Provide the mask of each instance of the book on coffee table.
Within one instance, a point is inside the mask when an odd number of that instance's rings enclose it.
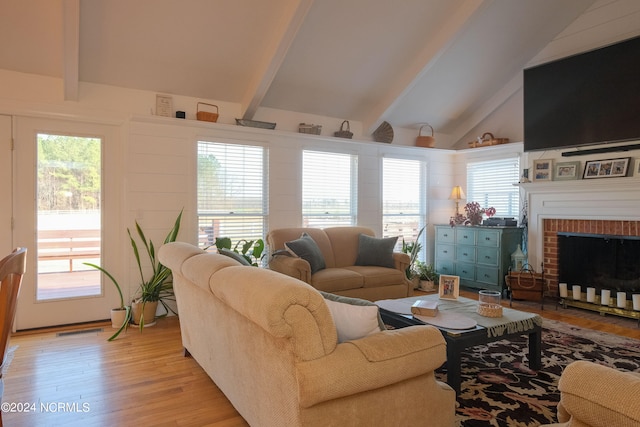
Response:
[[[414,304],[412,305],[411,309],[411,313],[415,315],[428,316],[435,317],[438,313],[438,301],[422,300],[416,300]]]

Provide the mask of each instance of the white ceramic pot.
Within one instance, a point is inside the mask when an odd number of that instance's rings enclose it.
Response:
[[[127,312],[126,309],[114,308],[116,309],[111,309],[111,316],[112,328],[117,329],[118,329],[122,326],[125,321]]]
[[[435,290],[435,285],[433,281],[424,280],[420,280],[419,289],[423,291],[430,292]]]

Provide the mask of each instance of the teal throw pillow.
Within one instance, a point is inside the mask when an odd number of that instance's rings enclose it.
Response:
[[[326,265],[324,257],[317,244],[307,233],[303,233],[299,239],[285,243],[285,248],[293,254],[307,261],[310,265],[312,274],[313,274],[327,267]]]
[[[394,268],[394,264],[393,253],[398,237],[381,238],[377,238],[363,234],[359,234],[359,242],[358,253],[355,265],[364,266],[377,266]]]

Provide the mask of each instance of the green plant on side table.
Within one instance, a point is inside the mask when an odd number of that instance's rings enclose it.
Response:
[[[419,288],[424,291],[431,291],[435,290],[435,286],[439,281],[439,275],[436,271],[434,266],[425,262],[417,261],[414,268],[415,274],[420,278],[420,284]]]
[[[220,254],[228,256],[245,265],[256,266],[260,266],[265,255],[264,251],[265,247],[264,241],[262,239],[250,240],[241,239],[233,246],[231,239],[227,237],[222,238],[216,238],[214,245],[215,245]]]
[[[100,266],[89,263],[84,264],[102,271],[113,283],[119,292],[122,307],[126,309],[126,315],[121,326],[115,334],[108,339],[113,341],[127,326],[130,320],[139,325],[141,332],[145,325],[145,318],[152,320],[146,324],[153,323],[158,303],[164,307],[165,313],[159,317],[165,316],[170,312],[177,314],[166,302],[175,300],[172,283],[169,279],[172,271],[157,261],[155,247],[152,241],[148,239],[137,221],[135,221],[136,231],[152,267],[152,274],[148,278],[144,276],[141,257],[138,245],[129,228],[127,230],[140,275],[141,282],[137,292],[138,296],[133,300],[131,307],[124,306],[124,299],[121,288],[114,276]],[[179,231],[183,210],[181,210],[175,221],[173,226],[166,237],[163,243],[175,242]]]

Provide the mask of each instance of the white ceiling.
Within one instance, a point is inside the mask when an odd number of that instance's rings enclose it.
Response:
[[[63,78],[67,100],[78,100],[78,82],[89,82],[236,103],[240,104],[245,118],[252,118],[259,107],[265,107],[359,121],[371,132],[384,120],[398,127],[416,128],[423,123],[429,123],[439,132],[462,136],[476,123],[468,119],[490,101],[499,105],[494,96],[563,30],[593,4],[594,0],[153,0],[0,0],[0,68],[9,70]],[[511,95],[502,91],[500,97],[507,98]]]

